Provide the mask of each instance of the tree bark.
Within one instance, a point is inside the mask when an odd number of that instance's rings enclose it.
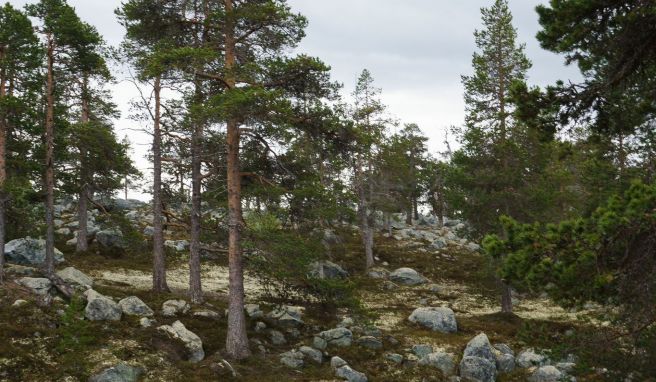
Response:
[[[413,221],[413,208],[412,201],[410,201],[406,207],[406,222],[404,222],[408,225],[412,225]]]
[[[241,245],[242,214],[241,203],[241,183],[239,153],[240,138],[239,121],[232,115],[227,122],[227,176],[229,223],[229,298],[228,329],[226,343],[226,351],[229,357],[235,359],[243,359],[249,357],[251,353],[248,344],[244,306],[243,264]],[[230,92],[236,85],[235,68],[236,59],[235,44],[235,26],[233,4],[233,0],[224,0],[226,17],[225,38],[225,57],[226,81]]]
[[[89,182],[87,171],[86,154],[84,142],[80,142],[79,152],[80,150],[80,189],[78,193],[78,227],[76,247],[76,252],[84,252],[88,251],[88,228],[87,224],[88,218],[88,192]],[[89,123],[90,115],[88,93],[88,77],[83,78],[82,99],[82,108],[81,123],[85,125]],[[83,127],[88,129],[88,126]]]
[[[45,211],[46,231],[46,248],[44,270],[47,276],[54,274],[54,188],[54,54],[55,44],[52,35],[47,35],[47,63],[46,112],[45,135],[46,152],[45,159],[45,179],[44,179],[46,195]]]
[[[512,303],[511,290],[510,286],[504,281],[502,279],[501,284],[502,288],[501,305],[502,313],[512,313],[513,309]]]
[[[191,149],[192,159],[192,195],[190,245],[190,257],[189,262],[190,276],[189,293],[192,304],[201,304],[203,300],[201,277],[200,250],[201,222],[201,188],[202,184],[201,165],[201,158],[202,152],[201,141],[203,133],[203,126],[198,117],[194,117],[194,126],[192,134],[192,145]],[[201,102],[200,85],[197,80],[196,85],[196,102]]]
[[[161,108],[161,76],[155,77],[154,90],[155,104],[154,117],[153,140],[153,291],[157,293],[169,292],[169,290],[166,279],[166,266],[164,249],[162,200],[161,197],[161,174],[162,170],[161,149],[161,128],[160,124]]]
[[[8,126],[5,111],[3,107],[0,111],[0,284],[3,284],[4,280],[4,264],[5,235],[6,231],[5,224],[5,212],[7,200],[7,195],[5,190],[6,172],[6,141]],[[6,76],[4,72],[0,72],[0,102],[2,102],[7,95],[6,88]],[[3,59],[2,51],[0,51],[0,60]]]

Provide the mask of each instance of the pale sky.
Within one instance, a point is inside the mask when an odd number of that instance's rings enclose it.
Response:
[[[443,149],[444,134],[449,126],[462,124],[464,119],[463,90],[459,76],[471,73],[471,56],[475,49],[473,31],[481,26],[480,8],[490,6],[494,0],[288,0],[293,10],[306,16],[309,21],[307,36],[297,51],[318,57],[331,66],[333,79],[344,84],[343,94],[348,97],[359,74],[365,67],[372,72],[378,87],[382,88],[382,100],[388,107],[388,113],[404,123],[417,123],[428,137],[431,151],[436,152]],[[518,34],[518,42],[526,44],[526,52],[534,67],[529,72],[530,85],[547,85],[559,80],[579,79],[577,68],[564,66],[562,57],[542,50],[534,37],[539,29],[535,6],[547,0],[509,0]],[[120,5],[121,0],[68,0],[83,20],[97,27],[109,44],[117,45],[123,37],[123,30],[116,20],[113,10]],[[123,118],[115,122],[120,137],[127,134],[134,145],[135,159],[143,172],[149,173],[149,165],[143,157],[149,150],[149,135],[134,132],[135,123],[127,119],[129,99],[137,96],[134,85],[124,82],[113,86],[115,102],[121,107]],[[20,0],[9,0],[13,5],[20,7],[32,1]],[[144,198],[139,191],[131,196]]]

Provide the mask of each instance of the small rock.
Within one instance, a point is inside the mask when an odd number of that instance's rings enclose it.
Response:
[[[301,347],[300,347],[299,351],[304,354],[304,355],[315,363],[320,365],[321,364],[323,360],[323,356],[322,352],[318,350],[308,346],[303,346]]]
[[[350,382],[367,382],[368,380],[365,374],[354,370],[348,365],[344,365],[337,369],[335,373],[336,376],[344,379]]]
[[[403,361],[403,357],[401,354],[393,353],[389,353],[385,355],[385,357],[386,359],[397,364],[401,364]]]
[[[208,319],[217,320],[221,318],[221,316],[219,313],[212,311],[207,310],[205,311],[198,311],[193,313],[193,316],[196,317],[204,318]]]
[[[421,284],[426,283],[427,280],[423,276],[413,269],[405,267],[394,270],[390,275],[390,280],[397,283],[405,285],[417,285]]]
[[[572,362],[560,362],[555,364],[555,367],[559,370],[564,373],[568,373],[572,372],[575,368],[576,367],[576,363]]]
[[[303,357],[304,359],[304,354],[298,351],[293,350],[280,354],[280,362],[284,365],[291,368],[296,369],[302,368],[304,364]]]
[[[433,349],[432,345],[426,344],[417,344],[412,346],[411,351],[420,359],[427,355],[431,353],[433,353]]]
[[[260,309],[260,305],[256,304],[246,304],[244,307],[247,314],[249,318],[254,319],[260,319],[264,317],[264,312]]]
[[[443,376],[448,376],[454,374],[455,366],[455,356],[451,354],[440,351],[428,354],[423,357],[419,360],[419,365],[427,366],[439,369],[442,372]]]
[[[146,317],[142,317],[140,320],[140,326],[143,328],[148,328],[152,326],[156,323],[156,320]]]
[[[140,376],[144,373],[144,369],[140,367],[135,367],[123,363],[106,369],[90,378],[88,382],[137,382]]]
[[[157,328],[159,330],[166,332],[172,337],[182,341],[189,353],[189,362],[199,362],[204,359],[205,355],[201,339],[194,333],[188,330],[179,320],[170,325],[164,325]]]
[[[428,328],[434,331],[438,331],[444,333],[453,333],[457,331],[457,325],[454,312],[451,309],[443,307],[423,307],[415,309],[408,319],[412,322]]]
[[[186,301],[182,300],[168,300],[163,303],[162,308],[162,315],[166,317],[171,317],[175,316],[179,314],[186,314],[190,309],[190,305]]]
[[[270,338],[271,342],[275,345],[283,345],[287,343],[287,341],[284,335],[279,331],[275,330],[271,330],[270,334]]]
[[[264,322],[258,321],[255,326],[255,332],[257,332],[259,333],[265,330],[266,330],[267,326]]]
[[[562,372],[555,367],[550,365],[542,366],[537,369],[528,379],[529,382],[558,382],[562,380],[564,376]]]
[[[154,313],[151,308],[146,305],[142,300],[135,296],[131,296],[123,299],[118,303],[122,310],[124,314],[137,316],[150,317],[154,315]]]
[[[64,269],[57,272],[57,274],[61,279],[70,284],[73,284],[84,288],[85,289],[91,289],[93,286],[94,280],[90,277],[84,273],[73,267],[68,267]]]
[[[494,364],[496,364],[496,358],[494,353],[494,349],[491,344],[486,334],[480,333],[468,342],[463,354],[463,358],[469,356],[483,358],[489,361]]]
[[[311,277],[322,279],[343,279],[348,277],[348,273],[339,265],[329,261],[318,261],[310,264],[308,275]]]
[[[98,231],[95,236],[96,241],[103,247],[107,249],[118,249],[122,250],[127,248],[127,243],[124,238],[123,233],[119,229],[115,228],[114,229],[110,229]]]
[[[498,352],[495,356],[496,356],[496,364],[498,372],[509,373],[515,369],[515,360],[514,356],[510,354],[506,354]]]
[[[343,366],[347,365],[347,362],[338,356],[333,356],[330,362],[331,368],[336,369],[337,369]]]
[[[389,276],[390,272],[383,268],[373,268],[369,270],[368,275],[370,278],[377,279],[387,279]]]
[[[353,337],[352,333],[349,329],[343,328],[337,328],[329,330],[319,333],[318,336],[326,341],[327,345],[332,345],[340,347],[346,347],[351,346]]]
[[[515,362],[517,366],[523,368],[527,368],[535,366],[540,366],[545,365],[548,361],[547,357],[541,354],[536,353],[534,349],[526,349],[519,353],[516,358]]]
[[[38,295],[43,296],[48,295],[52,287],[52,283],[49,279],[45,278],[24,277],[17,280],[17,283],[29,289],[34,293]]]
[[[356,342],[359,346],[375,350],[378,350],[383,348],[383,343],[377,338],[373,336],[363,336],[359,338]]]
[[[464,356],[460,363],[460,377],[466,381],[479,382],[494,382],[496,378],[496,365],[488,360],[483,358],[471,356]]]
[[[325,350],[327,348],[328,344],[326,340],[320,337],[316,336],[313,338],[313,342],[312,346],[317,349],[321,350]]]
[[[87,299],[87,304],[85,308],[85,317],[90,320],[95,321],[107,320],[116,321],[120,320],[122,315],[121,307],[111,299],[97,292],[92,289],[88,289],[84,294]]]
[[[20,307],[24,305],[28,304],[28,301],[20,299],[17,300],[13,302],[12,307]]]
[[[500,353],[505,354],[513,355],[514,357],[514,351],[506,344],[502,343],[498,343],[493,345],[495,349],[499,351]]]

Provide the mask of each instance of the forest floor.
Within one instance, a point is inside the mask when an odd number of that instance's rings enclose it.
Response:
[[[249,320],[249,338],[267,349],[264,354],[258,352],[247,361],[229,363],[240,377],[234,378],[221,356],[227,330],[225,318],[215,319],[194,316],[193,311],[212,310],[223,316],[227,305],[227,269],[225,259],[204,262],[202,275],[207,302],[181,317],[165,317],[160,314],[161,303],[172,298],[185,299],[188,280],[185,255],[169,256],[168,280],[172,293],[157,296],[150,291],[149,257],[128,259],[66,253],[66,266],[73,266],[94,278],[94,289],[107,296],[118,298],[136,295],[155,311],[156,326],[143,329],[137,318],[125,317],[119,322],[78,320],[74,311],[82,309],[58,300],[49,305],[38,304],[28,290],[12,282],[0,289],[0,381],[85,381],[93,374],[123,361],[145,368],[144,381],[209,381],[218,380],[275,381],[335,381],[329,362],[318,365],[307,364],[300,371],[281,365],[278,354],[311,342],[314,334],[336,326],[344,312],[335,315],[313,304],[306,304],[303,319],[305,324],[296,338],[289,336],[285,345],[273,345],[266,332],[254,331],[256,320]],[[419,365],[404,367],[385,358],[388,353],[408,354],[413,344],[431,344],[434,348],[460,355],[469,340],[481,332],[486,333],[492,343],[507,343],[515,352],[530,347],[548,350],[554,360],[564,358],[570,353],[586,357],[576,352],[586,334],[606,324],[598,320],[598,312],[590,311],[568,312],[544,298],[519,297],[512,315],[499,314],[499,294],[489,260],[479,253],[451,247],[435,251],[419,241],[407,242],[384,237],[377,238],[376,255],[387,270],[411,266],[430,280],[424,285],[390,287],[386,281],[365,276],[362,264],[363,255],[355,235],[346,241],[342,255],[334,260],[349,271],[363,305],[370,314],[372,324],[397,341],[385,341],[382,349],[372,350],[356,346],[327,350],[330,356],[337,355],[348,361],[352,368],[366,374],[370,381],[444,381],[437,370]],[[458,333],[444,334],[418,327],[406,320],[413,310],[423,306],[447,306],[456,313]],[[179,320],[202,339],[206,357],[201,363],[185,362],[185,349],[156,330],[157,326]],[[606,365],[590,365],[583,358],[574,372],[579,381],[614,380],[601,375],[595,367],[613,367],[614,358],[609,358]],[[247,274],[245,279],[247,302],[260,304],[265,313],[275,306],[264,299],[259,281]],[[525,381],[527,369],[517,369],[512,373],[500,375],[498,381]],[[11,306],[16,299],[26,299],[28,303],[19,307]]]

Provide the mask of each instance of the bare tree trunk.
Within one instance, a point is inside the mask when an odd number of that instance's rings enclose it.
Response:
[[[6,231],[5,224],[5,213],[7,200],[7,196],[5,191],[6,171],[6,140],[8,129],[6,118],[6,114],[3,109],[0,109],[0,284],[3,284],[4,280],[4,261],[5,243],[6,239],[5,235]],[[6,78],[4,72],[0,72],[0,102],[3,101],[6,95]],[[0,52],[0,59],[2,59],[2,52]]]
[[[160,128],[161,106],[161,76],[155,78],[154,88],[155,104],[153,138],[153,162],[154,166],[153,177],[153,291],[157,293],[168,292],[169,290],[166,279],[166,266],[164,248],[163,225],[163,218],[161,192],[161,174],[162,170],[161,151],[161,132]]]
[[[418,203],[417,198],[413,198],[413,206],[414,218],[415,220],[419,220]]]
[[[200,248],[201,224],[201,162],[202,151],[201,142],[203,131],[203,126],[198,117],[194,117],[194,126],[192,134],[192,145],[191,149],[192,159],[192,195],[191,216],[190,249],[190,258],[189,262],[190,276],[189,293],[192,304],[200,304],[203,300],[203,296],[201,278]],[[201,93],[200,84],[196,82],[196,101],[200,103]]]
[[[45,211],[46,229],[46,248],[44,270],[47,275],[54,275],[54,188],[54,72],[54,54],[55,44],[51,35],[47,35],[47,83],[46,96],[47,104],[45,130],[46,153],[45,158],[45,179],[44,179],[46,195]]]
[[[251,355],[248,343],[244,310],[244,301],[243,264],[241,244],[242,215],[241,200],[241,182],[239,152],[240,138],[239,123],[234,116],[227,121],[227,176],[229,223],[229,246],[228,250],[229,264],[229,296],[228,327],[226,343],[226,351],[229,357],[236,359],[244,359]],[[234,28],[235,30],[233,0],[224,0],[227,19],[225,30],[225,56],[226,80],[229,90],[235,89],[236,81],[234,70],[236,60]]]
[[[412,225],[413,221],[412,219],[413,217],[413,208],[412,201],[410,201],[406,207],[406,224],[408,225]]]
[[[509,285],[504,281],[502,279],[501,284],[502,288],[501,305],[502,313],[512,313],[513,310],[511,294],[511,289]]]
[[[373,234],[369,224],[365,185],[364,184],[364,177],[362,173],[362,168],[361,161],[359,158],[356,164],[355,173],[355,178],[357,183],[358,195],[358,214],[360,221],[360,230],[362,243],[365,251],[365,266],[367,270],[374,266],[373,247]]]
[[[87,224],[88,218],[88,180],[85,146],[83,141],[80,148],[80,189],[78,193],[78,226],[76,248],[76,252],[84,252],[88,251],[88,228]],[[83,80],[82,97],[82,111],[81,120],[82,124],[87,124],[90,119],[90,115],[87,84],[88,80],[86,76]]]

